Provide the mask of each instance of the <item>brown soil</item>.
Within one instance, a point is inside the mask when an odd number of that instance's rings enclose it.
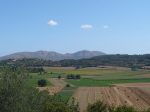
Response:
[[[136,108],[136,109],[141,111],[142,110],[149,108],[150,106],[150,89],[142,89],[145,87],[150,87],[150,83],[137,83],[135,84],[127,84],[119,85],[112,87],[82,87],[78,88],[74,95],[73,96],[76,100],[76,102],[79,102],[79,107],[80,105],[81,112],[84,112],[89,104],[96,102],[98,100],[104,101],[107,104],[111,106],[116,106],[123,105],[132,106]],[[147,92],[148,90],[149,92]]]
[[[49,79],[53,86],[47,87],[38,87],[40,91],[42,91],[47,90],[51,96],[52,95],[53,95],[59,92],[66,86],[66,83],[63,79],[51,78]]]

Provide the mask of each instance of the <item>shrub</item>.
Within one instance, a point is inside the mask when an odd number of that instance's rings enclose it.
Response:
[[[87,112],[107,112],[107,105],[100,101],[97,102],[93,104],[89,104],[87,108]]]
[[[43,87],[47,85],[47,81],[44,79],[40,79],[42,80],[38,80],[38,85],[39,87]]]
[[[41,112],[41,107],[43,103],[47,100],[48,94],[42,93],[44,92],[39,92],[37,89],[27,86],[26,83],[29,78],[27,73],[26,72],[23,68],[4,68],[4,70],[2,74],[1,72],[0,87],[0,112]]]
[[[63,103],[56,102],[52,103],[46,103],[43,108],[43,111],[41,112],[71,112],[69,108],[67,108],[67,106]]]
[[[136,112],[136,110],[132,107],[124,106],[120,106],[112,109],[111,110],[110,112]]]
[[[80,79],[82,77],[80,75],[76,75],[76,79]]]
[[[70,74],[71,75],[67,75],[67,79],[80,79],[82,77],[80,75],[76,75]]]
[[[66,87],[70,87],[70,84],[66,84]]]
[[[52,96],[49,95],[47,91],[42,91],[41,93],[38,89],[27,86],[26,83],[29,78],[28,75],[24,69],[18,68],[13,69],[9,68],[5,68],[5,70],[3,71],[1,71],[0,82],[0,112],[77,112],[74,107],[77,107],[74,105],[69,105],[62,101],[60,97]],[[39,80],[40,83],[46,82],[46,80]]]
[[[59,74],[58,79],[61,79],[61,76]]]

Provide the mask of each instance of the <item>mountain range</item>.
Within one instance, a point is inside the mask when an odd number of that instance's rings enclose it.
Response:
[[[81,50],[83,51],[79,51],[74,53],[69,53],[63,54],[52,51],[45,51],[29,52],[19,52],[12,54],[1,57],[0,56],[0,60],[14,59],[18,60],[16,59],[21,59],[25,58],[29,59],[30,58],[34,58],[46,60],[58,61],[66,59],[76,59],[74,60],[80,59],[84,59],[93,57],[97,56],[106,55],[106,54],[100,51],[95,51]]]

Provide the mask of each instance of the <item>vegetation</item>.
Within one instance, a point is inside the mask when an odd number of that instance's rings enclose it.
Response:
[[[125,83],[135,83],[146,82],[150,82],[150,78],[136,79],[119,79],[105,80],[100,80],[87,78],[83,78],[77,81],[78,80],[67,80],[67,82],[72,84],[76,86],[112,86],[112,84]]]
[[[111,86],[114,84],[121,83],[146,82],[150,82],[150,78],[141,78],[141,75],[149,73],[149,71],[145,70],[134,71],[128,70],[105,69],[96,69],[98,68],[90,69],[67,69],[45,71],[49,73],[44,73],[41,75],[37,73],[39,72],[33,73],[29,73],[28,75],[29,69],[25,70],[25,69],[14,66],[10,66],[12,67],[1,67],[0,70],[0,112],[79,112],[78,102],[76,104],[73,98],[72,103],[70,99],[76,89],[76,87],[85,86]],[[67,81],[66,87],[60,92],[54,96],[50,96],[47,91],[39,92],[36,88],[38,85],[42,87],[51,85],[51,83],[47,79],[52,77],[54,76],[59,79],[63,77],[67,77],[66,81]],[[87,111],[88,112],[136,112],[134,108],[130,107],[123,106],[115,107],[110,107],[99,101],[95,103],[88,106]],[[149,110],[145,111],[142,112],[149,112]],[[68,75],[67,76],[68,73],[73,73]],[[78,79],[79,80],[74,80],[74,79]],[[91,75],[94,74],[96,75]]]
[[[65,87],[62,91],[55,95],[57,95],[61,97],[61,101],[62,100],[66,103],[68,103],[76,89],[75,87]]]
[[[22,68],[18,70],[15,68],[5,68],[5,72],[4,70],[3,73],[1,77],[0,84],[0,111],[3,112],[40,112],[41,108],[41,103],[45,101],[47,96],[46,97],[43,93],[37,92],[39,91],[35,89],[31,89],[30,87],[25,86],[25,82],[26,82],[28,76],[27,75],[29,74],[24,73]],[[38,107],[36,106],[39,105]]]
[[[131,70],[126,68],[118,69],[114,67],[115,68],[102,68],[96,67],[89,69],[91,68],[76,69],[78,70],[71,68],[73,69],[68,68],[64,68],[64,69],[60,67],[59,68],[57,67],[46,67],[45,70],[46,72],[51,73],[52,71],[52,74],[48,74],[52,76],[50,77],[55,77],[57,78],[60,74],[61,76],[61,77],[65,78],[67,74],[71,75],[69,74],[76,75],[80,75],[82,77],[91,76],[92,78],[96,77],[97,78],[99,77],[101,79],[120,79],[135,78],[142,78],[141,76],[145,74],[149,74],[150,72],[150,70],[145,70],[131,71]]]
[[[52,85],[50,81],[46,79],[50,78],[50,75],[48,74],[44,74],[40,75],[37,73],[29,73],[29,76],[27,82],[26,80],[26,85],[28,85],[28,86],[36,88],[38,85],[38,81],[42,79],[46,80],[47,84],[47,86],[51,86]]]
[[[49,66],[53,67],[68,66],[73,66],[77,68],[77,69],[85,67],[94,67],[102,65],[105,66],[116,66],[129,67],[131,68],[136,65],[136,68],[140,68],[144,66],[150,66],[150,54],[140,55],[122,55],[116,54],[118,55],[104,55],[95,57],[88,59],[72,60],[72,59],[57,61],[44,60],[36,59],[29,59],[15,60],[17,61],[11,60],[5,60],[0,62],[0,66],[6,65],[6,64],[10,65],[14,65],[18,66],[23,65],[26,67],[34,67]]]
[[[107,112],[107,105],[100,101],[97,102],[93,104],[89,105],[88,104],[87,111],[88,112]]]
[[[41,73],[39,74],[45,73],[45,70],[41,67],[28,67],[27,69],[29,73]]]
[[[45,87],[47,85],[47,81],[44,79],[40,79],[42,80],[38,80],[38,86],[41,87]]]
[[[55,96],[50,96],[49,97],[48,92],[40,92],[35,88],[30,87],[26,85],[26,81],[28,80],[28,75],[24,69],[12,68],[5,68],[5,71],[1,71],[0,86],[0,112],[77,112],[77,105],[72,104],[70,105],[65,104],[59,97]]]
[[[61,75],[60,76],[59,74],[58,79],[61,79]]]
[[[81,78],[80,75],[76,75],[70,74],[71,75],[67,75],[67,79],[80,79]]]
[[[93,104],[89,104],[87,108],[87,112],[139,112],[137,110],[132,107],[128,106],[121,106],[115,107],[111,107],[100,101],[98,101]],[[149,112],[149,109],[145,111],[141,111],[144,112]]]

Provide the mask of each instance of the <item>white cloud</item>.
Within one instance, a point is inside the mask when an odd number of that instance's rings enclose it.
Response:
[[[48,23],[49,26],[57,26],[58,24],[58,22],[54,20],[49,20]]]
[[[93,26],[89,24],[83,24],[85,25],[81,25],[81,28],[86,30],[94,28],[93,27]]]
[[[104,25],[103,27],[104,29],[108,29],[110,27],[108,25]]]

